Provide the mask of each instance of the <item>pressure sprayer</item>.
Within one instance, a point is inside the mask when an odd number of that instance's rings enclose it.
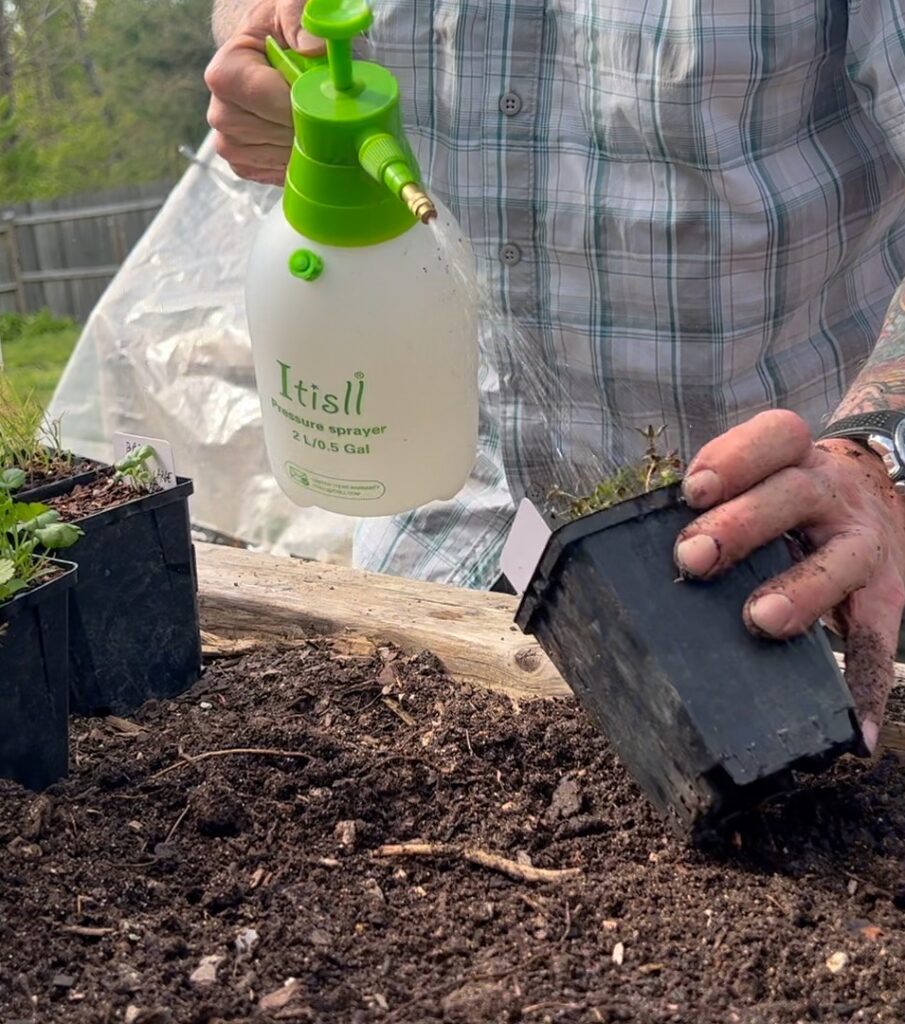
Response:
[[[402,130],[397,80],[385,67],[352,59],[352,40],[372,24],[371,9],[361,0],[308,0],[301,23],[308,32],[326,40],[327,58],[306,58],[267,39],[268,59],[290,84],[295,137],[282,200],[268,215],[253,247],[247,279],[247,311],[270,466],[283,491],[297,504],[354,516],[382,516],[413,509],[434,500],[451,499],[464,485],[475,459],[478,423],[476,293],[472,251],[450,213],[422,190],[418,166]]]

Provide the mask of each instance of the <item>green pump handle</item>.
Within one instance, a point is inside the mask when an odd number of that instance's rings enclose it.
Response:
[[[265,41],[266,54],[269,62],[273,68],[279,72],[290,87],[307,71],[314,67],[321,66],[327,63],[327,55],[307,56],[303,55],[291,49],[283,50],[273,37],[268,36]]]

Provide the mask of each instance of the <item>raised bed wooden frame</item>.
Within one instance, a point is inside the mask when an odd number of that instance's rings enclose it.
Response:
[[[524,636],[513,623],[517,600],[511,597],[361,572],[342,567],[271,556],[228,547],[199,544],[197,550],[201,622],[209,655],[228,648],[235,641],[235,650],[269,641],[328,636],[352,650],[364,651],[378,643],[393,643],[410,654],[429,649],[440,658],[451,678],[507,693],[514,699],[563,697],[571,692],[532,638]],[[881,748],[905,758],[905,723],[887,722],[881,734]],[[905,665],[896,666],[896,686],[905,685]]]

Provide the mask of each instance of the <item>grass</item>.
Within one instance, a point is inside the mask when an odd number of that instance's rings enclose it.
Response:
[[[57,383],[78,339],[80,328],[72,320],[56,318],[43,311],[23,317],[13,314],[0,314],[0,340],[4,369],[17,391],[23,395],[33,393],[44,407],[49,403]]]

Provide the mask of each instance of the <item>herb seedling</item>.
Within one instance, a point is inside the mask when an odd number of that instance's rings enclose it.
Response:
[[[137,490],[147,492],[152,490],[154,482],[154,473],[148,464],[151,459],[156,457],[156,453],[153,447],[149,445],[141,445],[135,447],[115,465],[116,475],[116,480],[127,481]]]
[[[0,471],[0,603],[3,603],[53,571],[48,552],[64,549],[73,546],[84,533],[78,526],[62,523],[58,512],[40,503],[22,503],[14,501],[13,494],[26,480],[26,472],[17,468]]]
[[[619,503],[680,481],[685,467],[675,451],[660,452],[659,440],[666,429],[664,424],[658,428],[651,426],[638,432],[645,438],[646,444],[643,456],[637,461],[621,468],[616,473],[602,481],[587,495],[575,495],[556,487],[548,493],[548,507],[559,517],[570,521],[598,511],[610,508]]]

